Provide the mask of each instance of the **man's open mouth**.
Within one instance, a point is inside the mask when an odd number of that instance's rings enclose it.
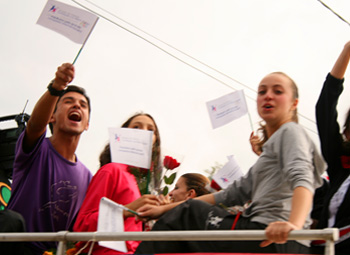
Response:
[[[73,121],[80,122],[81,120],[81,115],[77,112],[71,112],[68,117],[70,121],[71,120]]]

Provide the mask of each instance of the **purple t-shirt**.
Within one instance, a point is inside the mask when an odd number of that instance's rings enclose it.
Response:
[[[74,163],[67,160],[60,155],[54,148],[48,138],[45,138],[45,134],[42,135],[34,149],[29,153],[25,153],[22,147],[24,131],[18,139],[16,149],[16,155],[14,163],[13,172],[12,194],[8,206],[9,209],[16,211],[22,214],[26,222],[27,232],[54,232],[71,229],[74,223],[75,218],[79,210],[84,199],[87,188],[92,177],[91,172],[78,160]],[[47,246],[42,243],[35,243],[35,245],[41,249],[47,249]]]

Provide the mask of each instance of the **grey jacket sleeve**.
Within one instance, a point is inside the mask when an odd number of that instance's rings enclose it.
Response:
[[[248,173],[244,176],[234,182],[230,185],[224,190],[221,191],[214,194],[215,202],[218,206],[221,203],[227,206],[244,205],[247,201],[251,199],[251,192],[252,184],[251,173],[249,170]]]

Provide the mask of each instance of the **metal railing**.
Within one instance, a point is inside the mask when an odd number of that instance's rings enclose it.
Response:
[[[237,230],[233,231],[227,230],[218,231],[212,230],[210,231],[162,231],[140,232],[71,232],[67,231],[43,233],[0,233],[0,242],[20,242],[43,241],[54,241],[59,242],[56,255],[65,255],[66,247],[67,242],[86,241],[123,241],[130,240],[153,241],[193,241],[218,240],[222,241],[233,240],[265,240],[265,230]],[[335,255],[335,243],[339,238],[339,229],[335,228],[327,228],[329,229],[317,230],[295,230],[290,232],[288,240],[326,240],[325,253],[327,255]]]

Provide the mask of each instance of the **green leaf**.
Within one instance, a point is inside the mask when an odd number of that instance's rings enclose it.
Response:
[[[164,182],[169,185],[171,185],[174,181],[176,177],[176,172],[172,174],[171,173],[170,177],[168,177],[164,176]]]
[[[168,193],[169,189],[166,185],[163,189],[162,193],[165,197]]]

